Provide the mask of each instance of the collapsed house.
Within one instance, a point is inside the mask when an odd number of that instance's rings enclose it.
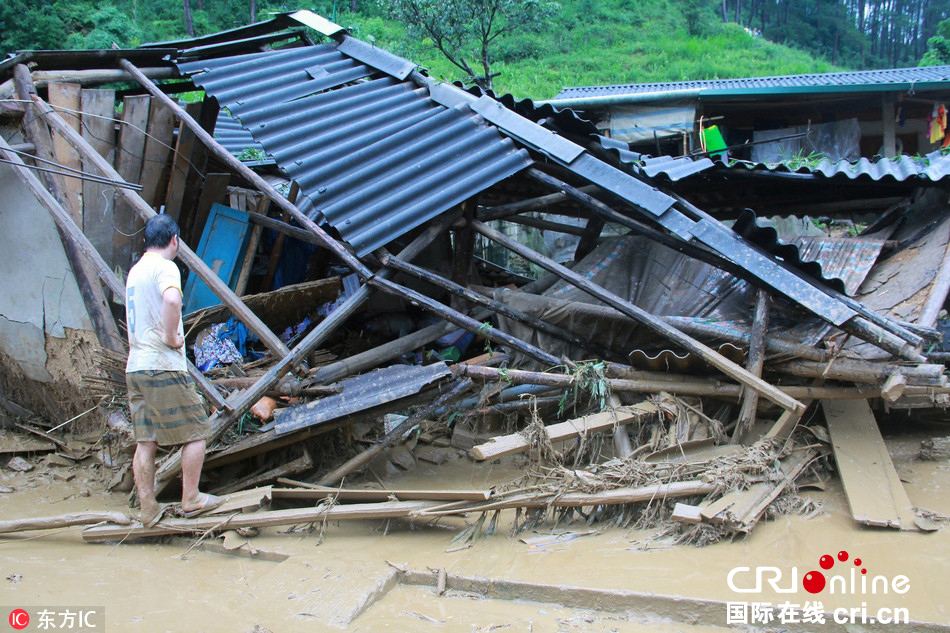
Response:
[[[528,508],[535,521],[548,510],[631,523],[651,514],[694,526],[688,540],[748,532],[800,478],[835,457],[856,521],[913,530],[934,526],[911,508],[885,448],[872,410],[941,410],[949,394],[938,322],[950,285],[950,225],[945,178],[950,159],[938,154],[901,172],[891,165],[836,175],[717,165],[707,157],[650,157],[606,136],[571,110],[486,94],[433,80],[410,62],[359,40],[319,16],[303,11],[225,33],[127,50],[22,52],[0,62],[1,176],[8,195],[0,204],[9,280],[29,292],[5,294],[0,344],[5,369],[0,402],[17,429],[76,460],[96,447],[71,447],[56,434],[83,411],[112,411],[110,436],[119,454],[129,441],[121,410],[125,350],[121,328],[122,276],[139,254],[138,228],[155,212],[168,213],[182,226],[185,323],[192,375],[211,406],[214,435],[205,464],[208,489],[235,497],[219,513],[260,507],[265,501],[283,509],[195,519],[166,519],[154,527],[98,525],[83,532],[92,541],[175,532],[369,518],[426,518]],[[522,452],[530,457],[525,480],[507,491],[380,491],[336,487],[369,467],[387,475],[420,459],[444,463],[459,449],[482,461]],[[815,234],[813,223],[762,217],[809,215],[815,198],[832,189],[836,197],[814,215],[848,219],[852,235]],[[162,491],[177,481],[179,453],[170,453],[157,472]],[[117,488],[128,469],[110,454]],[[168,96],[197,92],[202,101],[181,103]],[[733,174],[738,168],[755,174],[756,188]],[[885,197],[887,208],[853,203]]]

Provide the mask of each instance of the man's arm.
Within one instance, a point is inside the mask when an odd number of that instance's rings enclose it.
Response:
[[[169,347],[176,349],[181,348],[184,344],[183,338],[179,333],[179,324],[181,320],[182,298],[180,290],[176,287],[169,287],[162,293],[162,323],[164,331],[163,340]]]

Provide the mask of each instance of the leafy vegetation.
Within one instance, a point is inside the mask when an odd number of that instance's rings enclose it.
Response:
[[[561,0],[555,13],[543,12],[531,27],[491,40],[485,58],[467,56],[470,73],[438,51],[438,41],[391,18],[378,0],[70,0],[1,0],[0,5],[0,52],[28,49],[124,47],[187,37],[186,6],[193,32],[198,36],[268,18],[270,13],[307,7],[349,29],[356,36],[418,63],[435,76],[453,81],[498,74],[491,85],[495,92],[537,99],[552,98],[562,87],[760,76],[913,65],[924,56],[926,63],[950,63],[950,25],[937,25],[950,17],[950,5],[936,0]],[[478,0],[478,4],[532,5],[531,0]],[[453,0],[453,4],[471,4],[477,0]],[[550,0],[532,2],[551,8]]]

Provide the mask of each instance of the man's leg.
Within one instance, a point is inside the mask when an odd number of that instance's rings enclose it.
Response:
[[[143,518],[146,521],[157,513],[161,509],[155,498],[155,456],[158,443],[150,441],[139,441],[137,445],[133,460],[133,473]]]
[[[197,440],[184,445],[182,449],[181,463],[182,473],[182,509],[187,513],[201,508],[206,501],[205,496],[200,494],[198,486],[206,450],[206,440]]]

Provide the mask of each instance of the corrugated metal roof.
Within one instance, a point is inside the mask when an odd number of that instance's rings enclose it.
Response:
[[[690,81],[575,87],[563,88],[552,101],[555,105],[558,100],[695,90],[700,92],[697,96],[706,97],[718,95],[738,96],[743,94],[754,95],[773,93],[844,92],[859,92],[896,89],[921,90],[938,88],[950,88],[950,66],[925,67],[792,75],[733,79],[696,80]]]
[[[731,228],[738,234],[814,278],[822,279],[830,286],[850,296],[854,295],[881,253],[885,242],[881,240],[855,237],[851,238],[840,238],[812,236],[800,236],[788,242],[782,241],[774,227],[760,222],[752,211],[746,209],[739,216]]]
[[[308,204],[300,205],[315,221],[328,223],[363,256],[493,184],[532,164],[530,156],[468,108],[450,108],[433,101],[425,88],[387,76],[339,51],[342,45],[324,45],[179,64],[181,72],[194,75],[194,81],[228,108],[299,185]],[[405,69],[390,56],[379,60],[400,72]]]
[[[254,139],[250,132],[238,121],[229,115],[226,110],[221,110],[217,119],[213,136],[228,152],[240,158],[250,166],[256,166],[276,163],[271,156],[263,159],[256,158],[251,160],[244,160],[241,155],[248,149],[257,150],[264,152],[263,146]]]
[[[275,411],[275,430],[279,435],[335,419],[416,394],[427,385],[451,374],[446,364],[441,362],[425,366],[397,365],[380,369],[342,381],[338,385],[342,392],[336,395],[318,399],[299,407]]]
[[[891,179],[901,182],[913,179],[926,179],[936,182],[950,174],[950,156],[936,150],[922,158],[904,155],[893,158],[880,158],[873,161],[863,157],[855,162],[845,160],[835,161],[824,159],[813,165],[803,165],[793,168],[785,164],[750,163],[743,161],[736,161],[728,164],[721,161],[717,162],[717,167],[784,173],[817,174],[830,178],[866,179],[877,181]]]

